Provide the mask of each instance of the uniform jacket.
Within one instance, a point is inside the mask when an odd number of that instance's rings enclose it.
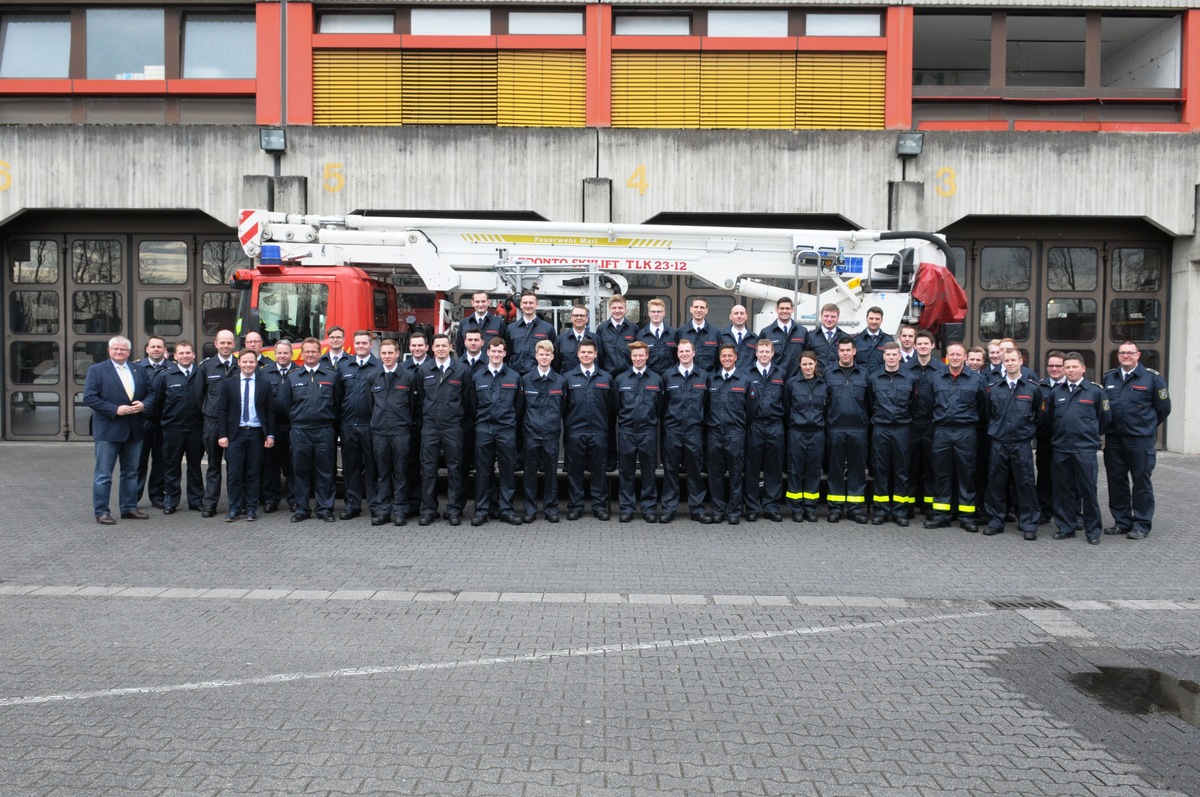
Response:
[[[525,440],[536,439],[551,439],[557,442],[562,430],[563,417],[566,405],[566,378],[551,369],[544,379],[536,368],[521,378],[521,386],[524,396],[523,428]]]
[[[872,336],[868,331],[864,329],[853,337],[856,348],[855,360],[857,365],[865,369],[869,375],[884,370],[883,347],[886,343],[893,341],[893,337],[881,331]]]
[[[416,375],[412,369],[404,369],[398,364],[393,373],[389,374],[382,368],[370,378],[369,391],[372,407],[370,426],[372,434],[391,436],[410,435],[412,430],[412,420],[419,393],[414,387]]]
[[[827,371],[835,367],[838,361],[837,346],[841,337],[851,337],[839,326],[834,327],[831,341],[826,339],[825,329],[819,325],[813,329],[806,331],[804,348],[812,350],[817,356],[818,362],[823,370]]]
[[[565,375],[567,390],[567,405],[565,419],[566,434],[571,436],[590,435],[606,436],[612,422],[615,405],[615,391],[611,374],[594,366],[590,378],[585,379],[582,367],[577,367]]]
[[[229,364],[223,364],[218,355],[203,360],[198,366],[199,378],[193,381],[193,386],[197,393],[197,400],[205,417],[211,419],[216,419],[216,404],[220,386],[220,381],[234,376],[239,373],[236,358],[231,357]]]
[[[790,427],[798,429],[823,429],[826,425],[826,417],[831,395],[828,384],[823,375],[818,373],[811,379],[806,379],[802,373],[798,373],[787,382],[788,415],[788,423]]]
[[[234,441],[239,436],[242,408],[243,376],[239,371],[238,376],[223,381],[218,395],[217,412],[222,436]],[[256,414],[264,435],[272,438],[275,434],[275,393],[270,383],[260,370],[254,372],[254,394],[253,398]]]
[[[556,338],[556,332],[551,324],[535,315],[533,320],[528,323],[522,318],[509,324],[507,330],[510,345],[507,363],[521,375],[536,369],[535,345],[542,340],[553,342]]]
[[[738,344],[737,335],[734,331],[732,325],[720,333],[719,341],[721,345],[729,344],[737,346],[737,356],[736,367],[745,370],[750,369],[756,362],[757,350],[756,346],[759,336],[748,327],[744,329],[741,344]]]
[[[699,368],[710,373],[715,373],[719,370],[718,361],[718,350],[720,342],[720,332],[712,325],[706,323],[702,330],[698,331],[690,319],[676,331],[676,343],[686,338],[693,342],[695,349],[695,365]]]
[[[707,412],[707,398],[710,375],[692,367],[686,380],[677,367],[667,372],[664,378],[665,401],[664,410],[664,427],[668,434],[673,433],[684,435],[698,435],[702,433]]]
[[[894,372],[888,372],[884,366],[877,371],[869,373],[868,380],[872,425],[889,426],[899,426],[910,425],[912,421],[912,407],[917,395],[917,379],[911,370],[900,367]]]
[[[275,411],[275,423],[276,437],[280,438],[288,433],[291,423],[288,408],[283,402],[283,395],[282,384],[286,376],[279,369],[277,364],[271,364],[273,366],[260,370],[273,392]],[[288,367],[288,373],[299,367],[289,362]]]
[[[461,356],[466,352],[465,345],[465,336],[466,332],[478,329],[482,332],[484,347],[481,352],[486,360],[486,347],[491,338],[498,337],[507,343],[506,321],[499,316],[488,312],[481,324],[473,312],[459,322],[455,342],[455,352]]]
[[[676,363],[676,349],[675,330],[664,324],[660,333],[660,337],[656,338],[649,324],[639,329],[635,336],[635,340],[645,343],[649,348],[648,368],[663,377]]]
[[[913,405],[912,413],[914,425],[927,427],[932,422],[933,412],[933,397],[931,384],[932,380],[938,373],[947,370],[947,366],[939,360],[931,357],[930,361],[925,365],[921,365],[918,357],[914,354],[907,364],[908,368],[914,373],[918,383],[916,400]]]
[[[1094,452],[1099,449],[1102,435],[1108,431],[1111,424],[1111,413],[1108,400],[1100,387],[1084,378],[1080,383],[1079,388],[1072,393],[1067,382],[1061,383],[1052,388],[1042,404],[1052,426],[1052,444],[1055,451],[1074,453]]]
[[[952,427],[981,426],[985,416],[986,382],[977,372],[965,367],[956,377],[948,368],[936,374],[930,381],[933,398],[933,413],[932,420],[934,427]]]
[[[554,369],[565,375],[579,364],[577,353],[579,342],[573,328],[567,328],[559,334],[555,344],[555,354]],[[591,330],[585,329],[583,335],[584,339],[591,340],[595,345],[597,353],[597,362],[603,362],[603,344],[599,335]]]
[[[173,430],[198,431],[203,428],[203,416],[196,398],[194,382],[198,377],[198,372],[194,362],[190,374],[186,378],[183,371],[177,364],[173,363],[158,374],[154,382],[157,399],[155,412],[162,428]]]
[[[986,404],[987,433],[990,437],[1004,443],[1030,442],[1037,434],[1039,425],[1043,416],[1044,388],[1035,380],[1029,380],[1022,375],[1017,378],[1015,389],[1009,390],[1007,377],[988,386]]]
[[[722,371],[711,374],[709,380],[709,410],[707,418],[707,425],[710,435],[715,434],[744,436],[754,416],[756,393],[754,384],[749,375],[742,371],[735,369],[730,378],[726,380]]]
[[[630,367],[628,344],[633,342],[638,328],[626,318],[615,328],[610,318],[597,326],[596,332],[602,343],[602,350],[598,352],[598,357],[595,365],[608,372],[613,378]]]
[[[772,364],[764,377],[756,364],[743,370],[750,378],[754,385],[756,400],[753,422],[757,424],[782,426],[788,414],[786,387],[786,379],[782,369]]]
[[[1166,420],[1172,409],[1166,383],[1159,373],[1138,364],[1127,381],[1123,381],[1121,369],[1113,369],[1104,375],[1102,385],[1108,399],[1112,416],[1109,435],[1152,437],[1157,433],[1158,426]]]
[[[334,427],[342,401],[342,382],[334,368],[327,363],[319,362],[315,372],[310,374],[306,366],[302,365],[293,367],[282,383],[281,401],[286,408],[293,428]]]
[[[516,431],[523,411],[523,395],[521,389],[521,375],[511,367],[506,365],[493,377],[490,368],[481,371],[474,376],[469,396],[469,407],[477,429],[508,430]]]
[[[487,366],[487,361],[486,350],[481,350],[478,355],[473,366],[469,361],[469,357],[465,352],[458,360],[467,368],[468,378],[473,377],[473,375]]]
[[[134,386],[133,399],[130,398],[112,360],[106,360],[89,367],[86,374],[83,397],[84,404],[92,410],[91,432],[94,440],[105,442],[137,441],[143,439],[144,421],[140,414],[117,415],[118,407],[129,404],[133,401],[142,401],[145,406],[144,411],[154,412],[153,385],[148,382],[144,369],[138,368],[135,363],[126,363],[133,378]]]
[[[471,424],[471,416],[468,407],[472,376],[467,365],[451,357],[448,361],[446,373],[442,376],[435,358],[430,357],[414,372],[414,383],[419,394],[421,408],[422,434],[433,431],[443,434],[461,434],[465,424]]]
[[[867,374],[865,370],[856,366],[845,369],[836,367],[824,373],[829,386],[830,394],[830,402],[827,414],[827,426],[832,429],[868,429],[870,416]]]
[[[665,391],[662,377],[648,367],[639,375],[632,369],[621,374],[615,379],[617,423],[618,431],[636,434],[657,433],[660,420]]]
[[[360,366],[356,356],[341,358],[337,366],[337,370],[343,384],[343,394],[340,419],[343,424],[352,424],[365,425],[369,423],[373,408],[370,395],[370,383],[375,374],[382,370],[382,363],[375,355],[370,355],[364,365]]]
[[[782,368],[786,376],[790,378],[798,373],[800,357],[805,349],[805,341],[806,329],[794,322],[789,323],[789,328],[786,334],[777,321],[760,330],[758,338],[768,338],[773,341],[775,353],[773,361]]]

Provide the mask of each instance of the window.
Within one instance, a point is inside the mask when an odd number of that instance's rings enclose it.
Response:
[[[70,18],[66,14],[9,15],[0,20],[0,78],[68,78],[71,29]]]
[[[980,256],[980,288],[987,290],[1026,290],[1030,287],[1031,275],[1031,251],[1024,247],[983,247]],[[985,337],[1005,337],[1005,335],[993,335]]]
[[[373,323],[376,329],[382,330],[388,328],[388,295],[387,291],[381,290],[373,290]]]
[[[259,286],[258,301],[259,332],[263,335],[265,345],[270,345],[284,337],[295,342],[307,337],[324,338],[328,309],[329,289],[327,285],[312,283],[288,283],[264,282]]]
[[[584,33],[583,14],[578,12],[524,12],[512,11],[508,17],[509,34],[541,34],[580,35]]]
[[[58,394],[47,392],[14,392],[10,398],[9,428],[13,434],[18,436],[33,435],[56,435],[60,432],[59,417],[60,400]]]
[[[87,77],[94,79],[165,80],[165,61],[164,48],[165,34],[164,11],[160,9],[108,9],[88,8],[86,12]]]
[[[73,313],[72,317],[73,331],[79,334],[118,334],[122,329],[121,295],[114,291],[101,291],[81,290],[73,293],[72,300]]]
[[[1115,299],[1110,303],[1110,338],[1115,344],[1127,340],[1139,342],[1157,342],[1161,336],[1160,303],[1157,299]]]
[[[807,36],[851,36],[876,37],[881,35],[881,22],[879,14],[827,13],[808,13],[806,17],[805,32]]]
[[[1100,85],[1104,87],[1143,89],[1171,89],[1180,87],[1180,52],[1182,37],[1180,17],[1102,17],[1100,50],[1101,66]]]
[[[1097,301],[1093,299],[1066,299],[1059,298],[1048,300],[1046,316],[1046,339],[1052,341],[1090,341],[1095,339],[1097,323]]]
[[[87,370],[92,365],[108,359],[108,350],[107,341],[77,341],[72,347],[72,378],[75,384],[80,385],[85,384]]]
[[[957,246],[950,246],[953,256],[953,264],[949,266],[951,272],[960,286],[965,287],[965,276],[968,270],[968,254],[965,247]]]
[[[57,242],[48,240],[14,240],[9,243],[10,277],[13,283],[53,284],[57,282],[59,277],[59,246]]]
[[[1049,289],[1053,291],[1090,291],[1095,289],[1098,283],[1098,268],[1099,260],[1097,251],[1093,248],[1073,247],[1054,247],[1049,250],[1047,280]]]
[[[710,10],[708,14],[708,35],[712,37],[786,37],[788,33],[788,12],[784,10]]]
[[[53,335],[59,332],[59,302],[57,293],[50,291],[13,291],[10,295],[9,310],[10,331],[19,334],[40,334]]]
[[[1111,266],[1113,281],[1113,289],[1119,291],[1140,291],[1155,292],[1160,289],[1162,269],[1162,252],[1157,249],[1135,248],[1115,248],[1112,253]]]
[[[248,268],[252,265],[237,241],[207,241],[202,244],[202,279],[205,284],[212,285],[226,285],[238,268]]]
[[[117,283],[121,281],[122,265],[121,243],[115,240],[84,240],[72,242],[72,270],[74,281],[78,283]]]
[[[915,16],[913,40],[914,86],[987,86],[990,78],[991,14],[948,15],[944,14],[919,14]]]
[[[368,33],[393,34],[395,25],[393,14],[357,14],[329,13],[320,15],[318,27],[318,33]]]
[[[619,14],[614,17],[614,35],[691,35],[691,18],[687,15],[645,15]]]
[[[1028,340],[1030,332],[1030,302],[1023,298],[985,298],[979,304],[979,339],[986,340],[1008,337],[1018,341]]]
[[[212,337],[219,331],[223,329],[234,329],[237,318],[237,294],[226,291],[221,292],[207,292],[202,295],[202,329],[205,336]]]
[[[10,381],[16,384],[58,384],[60,380],[59,365],[59,344],[54,342],[32,341],[22,341],[10,343]]]
[[[182,78],[253,78],[256,74],[256,37],[254,16],[248,14],[187,14],[184,20]]]
[[[188,280],[188,253],[187,244],[182,241],[144,241],[139,244],[139,279],[144,284],[185,284]]]
[[[148,336],[154,335],[162,337],[167,336],[180,336],[183,331],[183,304],[180,299],[159,297],[145,299],[143,306],[143,332]]]
[[[1085,85],[1085,19],[1083,15],[1067,16],[1023,16],[1009,15],[1007,19],[1006,63],[1005,85],[1017,87],[1081,87]]]
[[[427,8],[412,8],[411,13],[411,33],[417,35],[491,35],[491,9]]]

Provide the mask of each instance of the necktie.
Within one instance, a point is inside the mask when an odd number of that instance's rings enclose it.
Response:
[[[724,374],[723,375],[723,380],[727,383],[730,379],[730,374],[726,373]]]
[[[832,342],[832,339],[833,333],[831,330],[827,330],[826,333],[827,342]]]
[[[365,360],[361,360],[361,358],[358,362],[359,367],[363,367],[367,365],[367,361]]]
[[[1073,384],[1069,384],[1069,393],[1073,394],[1076,390],[1078,386],[1077,385],[1072,383]]]
[[[243,425],[249,424],[250,402],[250,388],[251,380],[247,378],[243,380],[244,384],[244,389],[242,407],[242,416],[241,421]]]
[[[659,329],[655,329],[654,331],[654,335],[656,339],[660,339],[661,332],[661,328]]]
[[[584,336],[582,335],[578,335],[577,338],[577,343],[582,343]]]
[[[590,379],[592,372],[589,370],[585,370],[583,373],[585,380],[585,381]]]
[[[185,376],[185,380],[189,380],[190,378],[191,370],[190,368],[183,371],[183,375]]]
[[[784,338],[786,339],[790,333],[790,325],[785,325],[782,330],[783,332]]]
[[[743,334],[742,332],[738,332],[736,336],[736,341],[738,346],[740,347],[743,338]]]
[[[441,365],[440,367],[439,365],[440,377],[442,379],[444,379],[446,374],[446,367],[445,365]]]
[[[1015,390],[1016,386],[1016,382],[1010,381],[1009,380],[1008,386],[1009,384],[1010,392]]]
[[[469,364],[472,370],[476,362],[475,358],[469,358]]]
[[[500,371],[491,370],[492,378],[494,379],[498,378],[499,372]]]
[[[685,370],[682,375],[683,379],[686,380],[690,378],[690,375],[691,371],[689,370]]]
[[[118,373],[128,398],[132,401],[134,396],[135,388],[132,373],[126,365],[121,365],[117,367]]]

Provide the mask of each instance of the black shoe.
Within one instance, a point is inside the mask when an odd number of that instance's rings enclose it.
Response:
[[[748,512],[745,516],[745,520],[748,522],[756,522],[758,518],[757,512]]]
[[[277,511],[278,506],[276,503],[271,502],[264,504],[264,514],[271,514]]]
[[[536,520],[536,513],[532,513],[526,514],[522,517],[522,522],[525,524],[533,524]]]
[[[452,514],[447,516],[448,524],[453,527],[461,526],[461,515],[457,514]]]
[[[910,521],[905,513],[895,516],[894,520],[895,524],[899,527],[905,528],[910,525]]]
[[[421,513],[419,520],[419,526],[427,526],[431,525],[436,517],[436,515],[431,513]]]
[[[204,518],[211,518],[215,516],[215,508],[205,507],[200,514]]]
[[[865,512],[856,512],[850,514],[850,518],[854,520],[856,523],[864,525],[869,523],[868,518]]]
[[[606,510],[594,510],[593,515],[596,519],[606,522],[610,520],[610,513]]]
[[[1084,531],[1084,525],[1082,521],[1077,521],[1074,528],[1075,532],[1080,532]]]
[[[1113,525],[1113,526],[1104,528],[1102,532],[1106,535],[1116,535],[1127,534],[1129,533],[1129,529],[1121,527],[1118,525]]]
[[[1024,540],[1029,541],[1035,541],[1037,538],[1037,532],[1024,532]]]
[[[1090,545],[1099,545],[1101,540],[1099,536],[1089,536],[1087,539],[1087,543]]]
[[[713,517],[709,514],[705,512],[690,515],[690,519],[704,525],[709,525],[713,523]]]
[[[231,512],[224,518],[224,522],[228,523],[237,521],[239,518],[239,513],[235,512]]]
[[[804,515],[803,511],[794,511],[792,514],[792,521],[797,523],[805,521]]]
[[[199,505],[190,505],[189,503],[188,509],[191,511],[202,511],[203,507]],[[293,510],[294,512],[294,507]]]
[[[628,523],[632,521],[633,517],[633,512],[622,512],[619,516],[619,522],[624,523]]]
[[[407,521],[404,513],[401,513],[394,516],[393,523],[394,527],[401,527],[406,525]]]
[[[574,521],[579,520],[582,516],[582,510],[570,510],[567,514],[567,521]]]
[[[661,516],[658,520],[659,523],[664,524],[668,524],[674,521],[676,516],[676,512],[667,512]]]
[[[177,511],[175,507],[163,507],[163,515],[172,515]]]
[[[544,515],[547,522],[554,523],[559,523],[560,517],[558,513],[552,513]]]
[[[248,522],[256,522],[257,518],[256,512],[252,510],[247,512],[244,519]]]
[[[390,519],[387,515],[376,514],[372,516],[371,521],[371,526],[382,526],[388,523]]]
[[[317,516],[324,522],[329,523],[336,522],[336,518],[332,512]]]
[[[729,515],[727,519],[728,525],[735,526],[740,524],[740,516],[736,515]]]
[[[502,512],[499,519],[511,525],[517,526],[522,525],[521,519],[515,514],[511,512]]]
[[[164,508],[164,503],[163,499],[152,499],[151,506],[155,508],[162,509]]]
[[[652,513],[645,513],[643,516],[644,521],[649,524],[657,524],[659,521],[657,514],[650,512]]]
[[[766,517],[773,522],[779,523],[783,521],[783,515],[777,511],[766,513]]]
[[[805,520],[809,522],[818,522],[818,511],[814,508],[808,508],[804,510]]]
[[[296,523],[306,521],[309,517],[308,513],[300,512],[295,512],[291,518],[290,523]]]
[[[487,523],[489,519],[487,513],[480,513],[473,516],[471,523],[471,527],[478,527]]]
[[[977,524],[973,521],[969,520],[965,520],[960,523],[962,529],[967,532],[972,533],[977,533],[978,529]]]
[[[348,520],[356,518],[361,515],[361,509],[354,509],[352,510],[344,510],[340,515],[341,520]]]
[[[983,529],[982,534],[985,536],[992,536],[1004,533],[1004,527],[1000,527],[989,525]]]
[[[887,521],[887,517],[883,515],[874,515],[871,520],[871,525],[879,526],[885,524]]]
[[[931,518],[923,523],[925,529],[933,529],[948,528],[950,524],[949,519],[939,518]]]
[[[1139,530],[1132,530],[1125,536],[1129,540],[1140,540],[1144,539],[1148,536],[1146,532]]]
[[[827,518],[829,523],[840,523],[842,516],[842,512],[839,510],[831,510]]]
[[[1076,536],[1076,532],[1074,530],[1066,532],[1060,530],[1055,532],[1052,539],[1059,540],[1070,538],[1074,538]]]

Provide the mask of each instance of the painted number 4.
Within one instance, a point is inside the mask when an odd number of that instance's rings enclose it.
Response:
[[[637,189],[640,195],[645,195],[649,187],[649,184],[646,177],[646,167],[644,164],[638,166],[628,178],[625,184],[627,188],[633,188]]]

